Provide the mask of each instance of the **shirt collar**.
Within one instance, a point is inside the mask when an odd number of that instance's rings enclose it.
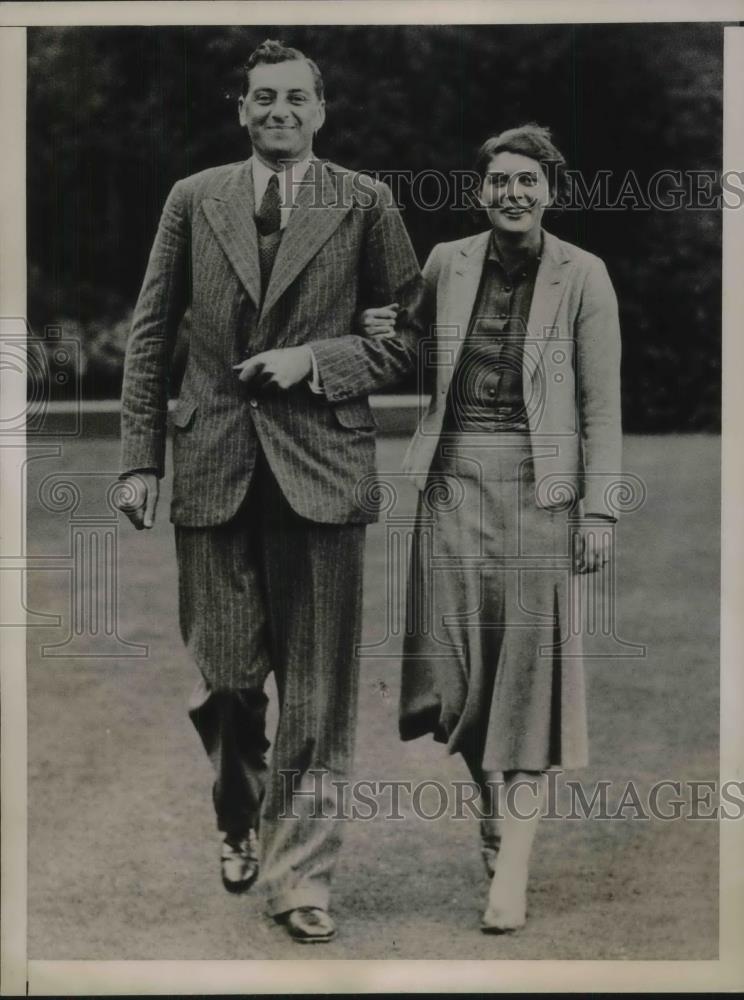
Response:
[[[254,155],[251,159],[252,173],[254,189],[254,200],[256,207],[260,206],[264,194],[270,178],[276,172],[278,176],[283,207],[290,206],[294,202],[295,186],[305,175],[314,157],[312,153],[307,157],[280,170],[276,171],[267,166]]]
[[[541,229],[539,246],[537,248],[528,250],[522,262],[515,267],[514,270],[519,270],[530,264],[535,264],[539,262],[544,251],[544,231]],[[488,246],[487,259],[498,262],[505,271],[506,269],[504,263],[498,249],[493,230],[492,230]]]

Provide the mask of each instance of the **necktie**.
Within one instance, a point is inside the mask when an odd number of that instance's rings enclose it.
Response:
[[[259,234],[263,236],[269,235],[280,229],[281,223],[280,198],[277,173],[272,173],[266,188],[256,219],[256,224]]]
[[[266,188],[256,220],[256,226],[258,234],[259,263],[261,276],[261,292],[262,300],[266,293],[274,263],[282,237],[280,203],[278,176],[274,173],[270,178]]]

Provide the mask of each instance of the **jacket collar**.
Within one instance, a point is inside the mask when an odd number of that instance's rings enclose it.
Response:
[[[289,221],[283,233],[260,314],[263,318],[336,229],[351,207],[351,197],[340,197],[336,179],[326,163],[314,159],[298,187]],[[235,168],[203,203],[204,212],[215,234],[237,274],[257,308],[261,303],[261,286],[258,253],[258,239],[254,220],[255,206],[251,158]]]
[[[525,379],[530,379],[540,367],[541,359],[551,335],[555,333],[555,322],[560,304],[574,260],[570,246],[543,229],[543,248],[536,275],[531,307],[527,323],[528,331],[524,344],[523,367]],[[455,256],[453,265],[454,275],[443,302],[443,312],[439,319],[445,340],[455,341],[439,376],[446,382],[450,379],[468,329],[490,243],[490,230],[477,234],[463,242]]]
[[[251,163],[250,159],[231,169],[222,182],[202,203],[202,208],[214,233],[236,273],[256,306],[260,304],[261,283],[259,265],[257,235],[254,218],[255,208]]]
[[[573,257],[571,245],[566,243],[547,231],[543,229],[542,233],[543,239],[541,261],[546,260],[552,265],[571,261]],[[491,229],[474,235],[463,242],[460,248],[460,255],[469,261],[469,265],[482,265],[488,251],[491,237]]]
[[[573,256],[570,246],[551,234],[543,230],[544,238],[541,259],[537,270],[531,306],[527,322],[528,332],[524,347],[524,368],[526,375],[531,376],[539,365],[543,354],[551,337],[559,336],[566,337],[570,331],[558,331],[555,324],[560,304],[568,283],[568,279],[573,269]]]

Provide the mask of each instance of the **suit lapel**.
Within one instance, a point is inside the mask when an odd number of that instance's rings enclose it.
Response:
[[[350,193],[343,188],[339,193],[328,168],[320,160],[313,160],[295,195],[294,204],[275,259],[262,310],[262,317],[269,311],[298,275],[337,228],[351,207]]]
[[[445,385],[449,384],[461,349],[467,333],[479,286],[489,241],[490,231],[476,235],[460,248],[454,261],[450,280],[445,290],[443,306],[439,323],[443,328],[440,335],[448,349],[442,354],[443,362],[440,371]]]
[[[202,202],[204,212],[216,236],[235,271],[258,309],[260,302],[261,284],[258,257],[257,237],[254,219],[254,194],[250,158],[239,166],[216,193]]]
[[[540,362],[549,341],[555,330],[555,323],[562,298],[568,283],[569,276],[572,271],[570,255],[566,251],[562,242],[545,231],[542,257],[537,271],[532,301],[527,323],[528,333],[524,354],[524,372],[525,384],[531,379]],[[563,331],[563,335],[567,336],[567,331]]]

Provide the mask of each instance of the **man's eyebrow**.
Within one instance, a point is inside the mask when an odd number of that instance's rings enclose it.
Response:
[[[267,86],[260,86],[255,88],[255,93],[269,93],[274,94],[278,93],[277,89]],[[311,90],[301,87],[288,88],[287,93],[292,94],[309,94]]]

